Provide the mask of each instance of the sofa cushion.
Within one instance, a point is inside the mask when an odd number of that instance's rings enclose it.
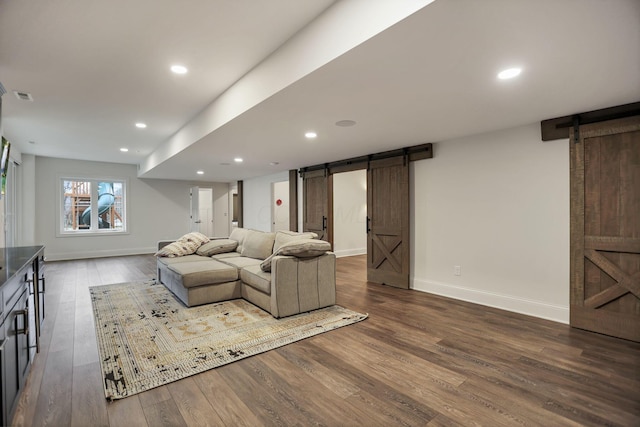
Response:
[[[204,285],[230,282],[238,279],[238,270],[233,267],[209,258],[201,261],[188,262],[182,263],[175,263],[168,266],[169,269],[182,276],[182,284],[185,288],[189,288]]]
[[[317,239],[318,235],[313,232],[304,232],[302,233],[290,231],[277,231],[276,233],[274,245],[273,250],[274,254],[283,244],[293,241],[303,239]]]
[[[272,255],[264,260],[260,265],[262,270],[266,272],[271,271],[271,264],[272,258],[279,255],[288,256],[294,256],[300,258],[307,258],[319,256],[331,250],[331,246],[330,243],[322,240],[312,239],[299,239],[284,244]]]
[[[234,251],[238,245],[238,243],[236,240],[226,239],[214,239],[200,246],[196,251],[196,254],[209,257],[213,255],[230,252]]]
[[[182,241],[178,241],[174,242],[167,245],[162,248],[155,253],[155,256],[160,257],[182,257],[182,256],[194,254],[200,245],[200,243],[193,241],[186,240]]]
[[[231,258],[240,257],[241,255],[240,253],[236,251],[231,251],[233,252],[229,252],[212,255],[211,258],[221,260],[227,258]]]
[[[238,247],[237,245],[236,251],[241,253],[243,248],[244,241],[249,230],[248,229],[240,228],[234,228],[230,234],[229,239],[234,240],[238,242]]]
[[[261,260],[242,256],[236,257],[231,257],[216,259],[221,262],[234,267],[234,268],[241,269],[247,267],[247,266],[258,265],[262,262]]]
[[[193,262],[207,260],[207,258],[194,254],[190,254],[192,255],[188,255],[180,257],[158,257],[158,261],[163,264],[168,266],[176,263]]]
[[[241,252],[242,257],[248,257],[263,260],[272,254],[275,237],[275,233],[257,231],[255,230],[247,230],[246,236],[243,242],[243,246]]]
[[[271,293],[271,273],[262,271],[259,265],[255,265],[251,266],[248,266],[240,270],[240,277],[243,283],[256,289],[264,293],[269,294]]]

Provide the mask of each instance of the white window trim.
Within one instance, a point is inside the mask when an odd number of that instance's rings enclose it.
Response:
[[[94,236],[125,235],[129,234],[128,213],[127,203],[129,188],[129,179],[117,177],[79,175],[59,175],[57,179],[56,200],[57,207],[56,212],[56,237],[73,237]],[[76,181],[87,181],[91,182],[92,193],[91,202],[92,215],[91,220],[91,229],[85,230],[64,230],[63,180]],[[97,226],[98,222],[98,211],[97,207],[98,199],[98,183],[103,181],[108,182],[119,182],[123,183],[123,193],[122,197],[124,226],[122,230],[92,228]]]

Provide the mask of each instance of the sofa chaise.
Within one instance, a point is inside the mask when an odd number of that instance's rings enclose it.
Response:
[[[157,280],[166,287],[188,307],[232,299],[243,298],[278,318],[305,312],[335,304],[335,256],[329,243],[318,239],[316,233],[299,233],[284,231],[270,233],[236,227],[228,238],[209,238],[200,233],[189,233],[176,241],[162,241],[158,242],[157,263]]]

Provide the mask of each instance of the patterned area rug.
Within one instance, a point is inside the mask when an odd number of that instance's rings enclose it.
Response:
[[[189,308],[185,307],[162,285],[149,281],[90,287],[106,397],[111,400],[119,399],[138,393],[235,361],[257,354],[315,335],[364,320],[368,316],[335,306],[281,319],[275,319],[268,313],[244,300],[240,299]]]

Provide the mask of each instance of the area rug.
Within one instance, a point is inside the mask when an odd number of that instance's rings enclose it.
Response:
[[[188,308],[180,302],[162,285],[147,281],[89,287],[94,311],[96,333],[104,381],[105,395],[109,400],[120,399],[217,367],[328,331],[364,320],[368,316],[336,305],[306,313],[276,320],[270,314],[242,299]]]

